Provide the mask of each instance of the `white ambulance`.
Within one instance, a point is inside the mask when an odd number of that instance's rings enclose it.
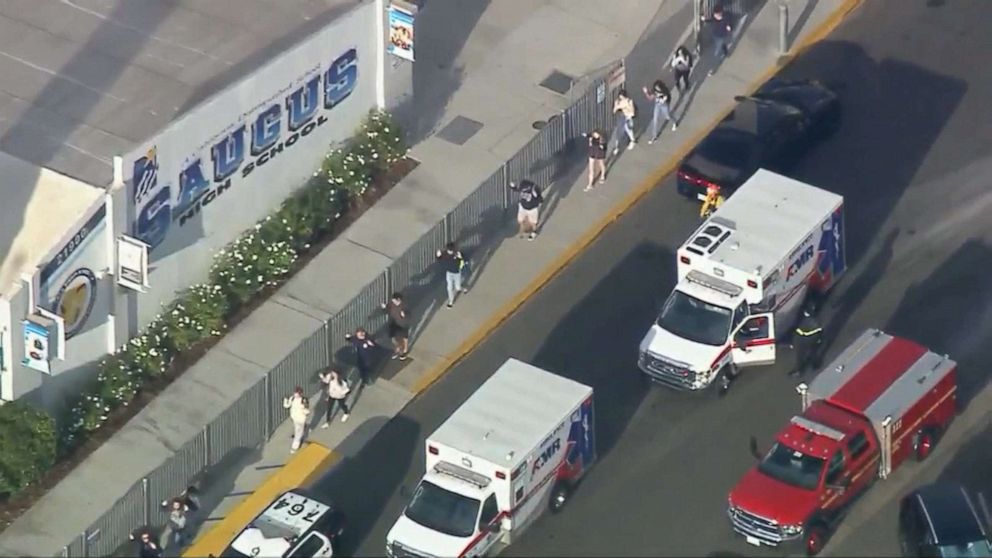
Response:
[[[428,438],[425,445],[426,471],[404,511],[386,536],[386,553],[392,557],[463,557],[488,555],[516,539],[545,509],[560,510],[570,493],[596,459],[593,419],[593,388],[510,358]]]
[[[717,394],[726,390],[739,367],[773,363],[776,358],[776,341],[791,332],[809,293],[826,293],[846,270],[842,197],[802,182],[762,169],[745,182],[679,249],[677,255],[677,283],[656,320],[640,343],[638,364],[647,379],[680,390],[701,390],[715,383]]]

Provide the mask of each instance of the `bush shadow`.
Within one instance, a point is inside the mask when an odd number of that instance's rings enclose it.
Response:
[[[324,475],[310,484],[309,488],[319,494],[330,498],[344,513],[347,519],[347,528],[340,552],[346,556],[355,556],[363,541],[370,538],[373,528],[382,516],[398,516],[406,500],[398,494],[408,472],[416,470],[412,465],[415,459],[421,458],[419,442],[422,434],[420,425],[400,414],[379,429],[377,424],[362,425],[335,449],[345,457]],[[382,533],[382,537],[373,542],[376,553],[381,555],[386,533]],[[374,475],[376,482],[369,482],[369,477]]]
[[[636,246],[580,301],[571,308],[548,334],[533,358],[533,364],[593,387],[596,404],[596,425],[598,453],[601,458],[608,454],[623,432],[649,390],[645,387],[635,366],[638,346],[647,326],[656,318],[659,287],[676,283],[675,269],[671,264],[675,256],[671,249],[646,241]],[[561,276],[558,281],[565,281],[567,276]]]
[[[988,363],[992,356],[992,284],[987,279],[987,271],[992,268],[992,248],[979,240],[970,240],[961,246],[934,270],[932,274],[907,289],[899,305],[886,324],[886,332],[912,339],[940,354],[946,354],[958,363],[958,405],[962,411],[992,378]]]

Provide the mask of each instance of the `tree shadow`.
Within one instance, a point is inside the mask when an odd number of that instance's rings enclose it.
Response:
[[[656,318],[658,305],[654,304],[660,287],[675,284],[674,251],[646,241],[635,247],[579,302],[572,307],[549,333],[531,361],[535,365],[593,387],[595,400],[602,403],[597,406],[596,428],[598,453],[601,459],[610,452],[648,392],[637,372],[635,363],[639,343],[647,326]]]
[[[981,493],[987,504],[992,504],[992,476],[988,475],[988,470],[984,464],[992,463],[992,423],[987,419],[982,429],[957,450],[954,456],[941,472],[936,481],[961,484],[972,494]],[[981,505],[976,500],[975,505]]]
[[[401,483],[410,482],[418,469],[412,465],[418,459],[422,459],[420,441],[423,435],[420,425],[403,415],[398,415],[379,428],[378,424],[363,425],[336,448],[345,456],[329,471],[308,487],[319,494],[325,495],[337,504],[347,517],[347,528],[340,551],[345,556],[355,555],[360,542],[368,538],[373,527],[384,514],[397,514],[406,500],[398,494]],[[374,541],[381,554],[385,539]],[[368,481],[374,475],[375,482]]]
[[[886,332],[912,339],[940,354],[946,354],[958,363],[958,403],[961,410],[988,384],[992,375],[987,364],[992,357],[992,295],[992,284],[987,279],[988,270],[992,268],[992,249],[980,240],[970,240],[961,246],[933,271],[931,275],[907,289],[899,305],[886,325]]]
[[[875,238],[910,185],[948,120],[955,112],[969,86],[963,80],[938,73],[911,63],[890,58],[875,60],[859,45],[852,42],[828,40],[815,44],[781,71],[779,77],[790,79],[814,78],[832,85],[839,94],[843,113],[838,134],[845,140],[823,142],[803,157],[790,173],[792,177],[845,196],[846,256],[850,277],[842,279],[827,309],[829,323],[825,336],[834,338],[888,264],[897,231],[892,231],[868,264],[860,267],[859,262],[874,245]],[[837,172],[837,161],[844,161],[845,172]]]
[[[402,103],[393,111],[405,131],[409,145],[414,145],[436,132],[452,95],[457,91],[464,79],[464,68],[454,64],[489,4],[491,0],[435,0],[418,11],[416,27],[416,61],[413,65],[413,98]]]
[[[787,35],[787,45],[791,48],[795,43],[799,35],[817,6],[820,0],[806,0],[806,3],[803,9],[793,21]]]

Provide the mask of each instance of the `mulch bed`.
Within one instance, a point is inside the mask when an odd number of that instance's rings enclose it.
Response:
[[[164,374],[145,384],[129,405],[113,412],[107,422],[82,444],[63,457],[46,474],[37,485],[28,488],[14,497],[0,503],[0,533],[4,530],[99,447],[116,433],[133,417],[220,341],[221,336],[208,340],[179,355]],[[399,161],[384,175],[378,178],[362,197],[352,201],[349,208],[327,233],[312,243],[311,248],[300,256],[283,283],[291,278],[398,183],[404,177],[417,167],[419,163],[412,159],[406,158]],[[272,296],[280,287],[267,287],[252,301],[238,309],[228,321],[227,331],[233,330],[238,324]]]

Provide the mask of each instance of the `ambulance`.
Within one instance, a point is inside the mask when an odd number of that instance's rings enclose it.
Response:
[[[463,557],[491,555],[515,540],[546,510],[558,512],[596,459],[593,419],[593,388],[514,359],[508,360],[425,441],[425,473],[403,512],[386,536],[386,554],[391,557]]]
[[[763,169],[756,172],[693,233],[677,252],[677,283],[651,327],[640,343],[638,365],[647,380],[680,390],[697,391],[713,386],[716,394],[725,391],[740,367],[768,364],[776,361],[776,342],[791,332],[809,295],[827,293],[846,270],[842,196]]]

